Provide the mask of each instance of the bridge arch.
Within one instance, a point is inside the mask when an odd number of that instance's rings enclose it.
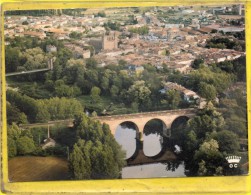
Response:
[[[163,130],[167,128],[167,126],[164,120],[161,119],[157,117],[155,118],[153,118],[147,121],[144,126],[142,132],[146,134],[147,135],[151,133],[160,133],[158,134],[163,135]]]
[[[151,157],[155,157],[162,153],[163,147],[163,139],[164,131],[166,131],[167,127],[165,122],[163,120],[156,117],[149,120],[148,120],[144,126],[142,134],[144,142],[143,143],[143,152],[145,156]]]
[[[138,150],[139,130],[137,124],[131,121],[124,121],[117,125],[114,136],[116,140],[122,147],[126,152],[126,159],[128,159],[136,155]]]
[[[169,130],[169,136],[168,136],[170,139],[170,144],[174,146],[175,145],[181,146],[183,142],[183,140],[182,138],[184,134],[185,127],[187,123],[187,122],[190,118],[189,116],[185,116],[181,115],[174,119]]]
[[[179,116],[172,121],[171,126],[169,132],[169,137],[172,137],[173,134],[174,136],[182,132],[178,132],[181,131],[183,132],[186,124],[187,122],[190,118],[191,117],[185,116],[181,115],[183,116]]]
[[[185,123],[191,118],[189,116],[181,115],[183,116],[179,116],[173,120],[171,125],[171,129],[175,128],[181,124]]]
[[[114,134],[115,132],[115,136],[116,134],[120,127],[121,127],[125,130],[128,129],[132,129],[136,131],[136,137],[137,136],[138,136],[137,134],[139,134],[139,130],[138,126],[135,122],[131,121],[127,120],[129,121],[124,121],[118,124],[116,128]]]

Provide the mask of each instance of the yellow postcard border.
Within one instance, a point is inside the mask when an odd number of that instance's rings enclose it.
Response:
[[[38,1],[26,1],[4,0],[1,6],[1,38],[2,42],[1,49],[1,84],[2,82],[1,91],[1,142],[1,183],[1,193],[7,194],[11,193],[18,194],[29,193],[39,194],[46,193],[50,194],[55,193],[84,193],[88,194],[99,193],[97,194],[104,193],[123,194],[127,193],[132,194],[251,194],[251,176],[217,177],[203,177],[181,178],[142,179],[105,180],[75,181],[32,182],[18,182],[12,183],[8,182],[7,142],[6,119],[5,75],[4,58],[4,43],[3,27],[4,19],[3,15],[5,10],[44,9],[62,8],[101,7],[119,7],[142,6],[165,6],[207,4],[214,4],[218,5],[223,4],[237,4],[241,3],[245,4],[246,36],[246,53],[251,54],[251,2],[242,0],[238,1],[230,0],[220,1],[212,0],[208,1],[194,0],[176,0],[166,1],[162,0],[152,1],[132,0],[128,1],[120,0],[114,0],[74,1],[62,1],[54,0],[54,2],[48,2],[51,0]],[[251,56],[247,54],[247,99],[251,100]],[[248,100],[248,130],[250,135],[251,123],[251,104]],[[249,158],[250,160],[251,152],[249,149]],[[249,134],[249,144],[251,138]],[[249,160],[249,165],[251,164]]]

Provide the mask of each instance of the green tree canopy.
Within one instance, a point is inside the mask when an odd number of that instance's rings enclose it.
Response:
[[[30,49],[29,49],[27,49],[22,55],[22,56],[25,60],[25,62],[23,66],[26,70],[32,70],[42,68],[47,68],[48,56],[46,56],[42,49],[38,47]]]
[[[175,90],[169,90],[166,92],[166,96],[165,98],[162,102],[162,103],[165,102],[167,103],[169,109],[177,109],[182,100],[181,97],[180,92],[179,92]]]
[[[75,145],[70,155],[70,164],[69,166],[74,178],[79,179],[106,179],[119,178],[120,176],[122,167],[125,165],[125,153],[121,150],[121,146],[116,142],[113,136],[110,131],[109,126],[104,124],[103,125],[99,122],[91,119],[86,116],[87,115],[82,114],[75,119],[75,123],[74,127],[77,131],[78,141]]]
[[[5,53],[5,65],[7,74],[9,72],[14,72],[18,69],[16,68],[21,65],[21,57],[22,59],[20,49],[16,47],[15,49],[15,47],[13,48],[9,46],[6,46]]]
[[[217,92],[214,86],[206,83],[205,82],[201,82],[199,85],[199,88],[198,92],[201,97],[206,98],[207,101],[211,101],[215,100],[217,93]]]
[[[93,87],[91,90],[91,91],[90,95],[92,100],[93,100],[94,103],[98,103],[100,100],[100,95],[101,91],[100,88],[96,87]]]
[[[28,123],[27,116],[26,117],[25,113],[21,112],[15,105],[12,105],[8,102],[6,102],[7,108],[7,123],[10,125],[14,122],[18,124],[23,124]]]
[[[192,68],[197,69],[201,67],[202,64],[203,66],[204,60],[202,58],[198,58],[197,60],[196,58],[192,64]]]
[[[223,174],[223,169],[222,165],[224,165],[224,162],[225,160],[223,156],[220,152],[219,150],[219,146],[217,141],[213,139],[204,142],[196,152],[194,158],[195,162],[199,163],[198,164],[198,175],[204,176],[221,175]]]
[[[32,139],[27,136],[23,136],[19,138],[16,143],[17,145],[17,152],[19,155],[23,155],[30,154],[36,149],[33,139]]]
[[[145,81],[141,81],[143,80],[139,81],[135,81],[133,85],[129,88],[127,93],[128,95],[129,100],[131,103],[134,102],[138,103],[140,109],[146,108],[149,107],[150,102],[150,98],[151,92],[148,86],[146,86]]]
[[[217,132],[218,133],[214,135],[214,139],[218,142],[219,146],[219,151],[223,153],[224,154],[229,154],[227,155],[233,154],[237,154],[238,150],[240,149],[240,145],[239,144],[237,135],[230,131],[224,130],[223,131]]]
[[[204,139],[206,135],[206,133],[209,133],[214,131],[218,131],[222,129],[225,123],[224,119],[221,114],[222,113],[217,112],[215,108],[211,102],[209,102],[204,109],[200,110],[198,114],[195,117],[188,121],[188,126],[189,130],[191,130],[195,132],[198,138]]]

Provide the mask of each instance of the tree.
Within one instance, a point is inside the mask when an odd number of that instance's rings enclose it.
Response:
[[[101,79],[101,81],[100,85],[102,89],[102,90],[104,93],[108,91],[109,87],[109,76],[108,76],[104,74]]]
[[[71,151],[69,162],[70,162],[69,167],[69,168],[73,175],[74,179],[90,179],[91,177],[90,172],[91,174],[91,164],[88,152],[86,155],[84,148],[84,142],[83,140],[79,140],[74,146],[73,149],[72,153]],[[81,150],[82,148],[83,150],[83,151]]]
[[[12,48],[8,46],[6,46],[5,53],[5,65],[7,74],[9,72],[15,72],[17,69],[21,64],[21,53],[19,49],[20,48]]]
[[[92,100],[93,100],[94,103],[98,103],[100,100],[100,95],[101,91],[100,88],[96,87],[93,87],[91,90],[91,91],[90,95]]]
[[[35,100],[34,99],[29,97],[25,95],[21,95],[20,93],[10,90],[7,90],[7,98],[8,100],[12,105],[17,107],[21,112],[25,113],[30,123],[35,121],[38,110],[38,108]]]
[[[93,69],[90,69],[89,71],[88,69],[85,75],[86,75],[86,80],[90,82],[93,88],[93,86],[99,86],[99,76],[97,71]]]
[[[28,25],[29,24],[28,21],[24,21],[23,23],[22,21],[22,25]]]
[[[119,31],[120,29],[120,23],[118,22],[114,22],[108,21],[108,22],[104,24],[105,29],[108,30],[114,30]]]
[[[47,122],[49,121],[51,117],[49,111],[48,113],[47,104],[46,106],[44,101],[38,101],[38,113],[36,117],[36,121],[43,122]]]
[[[106,17],[106,15],[104,11],[102,11],[98,12],[99,13],[95,16],[100,17]]]
[[[211,101],[215,100],[217,93],[217,92],[214,86],[206,83],[205,82],[201,82],[199,85],[199,88],[198,92],[201,97],[206,98],[207,101]]]
[[[23,124],[28,123],[27,116],[26,117],[25,113],[21,112],[15,105],[12,105],[8,102],[6,103],[7,107],[7,122],[10,126],[14,121],[17,124]]]
[[[98,112],[94,111],[91,113],[91,117],[97,117],[97,113]]]
[[[135,81],[131,87],[128,90],[127,95],[128,93],[128,99],[130,103],[134,102],[138,103],[140,109],[147,109],[149,106],[151,102],[150,99],[151,92],[149,88],[146,86],[145,81],[139,80],[141,81]]]
[[[89,68],[96,68],[97,64],[97,62],[94,58],[90,58],[86,60],[86,67]]]
[[[77,39],[81,39],[83,35],[83,34],[79,32],[74,31],[70,33],[69,36],[70,38]]]
[[[147,35],[149,32],[149,27],[146,25],[141,27],[135,28],[131,28],[133,27],[129,28],[129,30],[128,31],[132,33],[136,33],[142,35]]]
[[[16,156],[17,154],[17,148],[16,143],[14,139],[8,137],[7,141],[8,145],[8,157],[11,158]]]
[[[192,68],[197,69],[201,67],[202,64],[203,66],[204,60],[202,58],[198,58],[197,60],[196,58],[192,64]]]
[[[200,110],[198,114],[195,117],[188,121],[188,126],[189,130],[191,130],[195,132],[199,140],[200,139],[205,139],[207,133],[212,133],[210,132],[222,130],[223,127],[225,123],[224,119],[221,114],[222,113],[217,112],[216,109],[211,102],[209,102],[204,109]]]
[[[243,94],[241,90],[233,90],[235,91],[230,91],[226,94],[228,94],[228,98],[221,99],[220,103],[220,107],[225,109],[224,110],[223,115],[226,121],[224,129],[228,130],[236,134],[240,137],[245,138],[247,138],[247,120],[246,115],[247,111],[246,102],[246,98]]]
[[[114,138],[110,131],[109,126],[101,123],[90,118],[83,114],[76,116],[75,120],[74,127],[77,131],[78,142],[74,146],[73,150],[70,155],[69,167],[75,179],[105,179],[120,178],[121,170],[125,163],[124,159],[126,154],[121,150],[121,148]]]
[[[237,154],[238,150],[240,149],[240,145],[239,144],[237,135],[230,131],[224,130],[219,132],[214,136],[214,139],[218,142],[219,146],[219,151],[220,151],[225,154]]]
[[[48,121],[48,119],[53,120],[64,119],[68,119],[72,118],[76,115],[81,114],[79,113],[83,112],[83,107],[81,103],[75,99],[68,99],[64,97],[60,98],[56,97],[55,98],[39,100],[37,100],[38,105],[42,107],[39,111],[37,115],[37,120],[40,122],[44,121]]]
[[[221,135],[218,140],[217,135],[219,131],[219,133],[223,130],[225,123],[224,119],[221,114],[222,113],[217,112],[216,109],[210,101],[203,109],[199,110],[195,117],[188,120],[186,128],[184,129],[183,136],[180,136],[182,149],[181,158],[184,159],[186,169],[190,170],[189,171],[188,175],[223,175],[225,163],[224,154],[221,149],[222,145],[225,141],[225,136]]]
[[[219,170],[223,170],[224,161],[225,161],[224,157],[223,156],[220,152],[219,150],[219,146],[217,141],[213,139],[209,140],[202,143],[198,151],[195,152],[194,161],[198,163],[197,172],[198,175],[207,176],[216,175],[220,175],[224,174]]]
[[[73,54],[72,51],[66,48],[61,48],[57,53],[57,58],[55,63],[57,62],[60,67],[65,67],[67,62],[69,59],[73,58]]]
[[[232,75],[222,71],[214,72],[208,67],[202,67],[198,69],[193,71],[189,74],[189,79],[183,79],[177,76],[177,77],[174,81],[178,80],[177,82],[190,89],[197,92],[199,90],[199,86],[201,82],[205,82],[206,83],[214,86],[218,94],[225,90],[231,85],[234,80],[235,82],[235,76]]]
[[[234,71],[234,67],[232,62],[230,61],[225,61],[218,63],[217,66],[218,67],[222,70],[228,72],[228,73],[232,73]]]
[[[26,136],[23,136],[19,138],[16,143],[17,145],[17,152],[19,155],[23,155],[30,154],[36,149],[33,139],[30,138]]]
[[[110,90],[111,97],[116,100],[118,97],[119,92],[119,88],[117,86],[113,85],[112,86]]]
[[[179,105],[181,102],[181,97],[179,92],[175,90],[168,90],[166,93],[166,97],[165,99],[167,103],[169,108],[172,109],[177,109]]]
[[[70,84],[71,85],[76,83],[77,84],[83,83],[82,78],[84,77],[85,71],[85,64],[83,60],[79,59],[75,60],[76,59],[71,59],[67,61],[66,66],[63,72],[64,79],[66,84]],[[81,87],[80,84],[79,86]]]
[[[58,84],[56,81],[55,86],[55,95],[59,97],[73,97],[74,91],[73,93],[73,88],[68,86],[69,85],[62,84]]]
[[[23,66],[26,70],[32,70],[36,69],[45,68],[47,67],[48,57],[49,56],[46,56],[42,49],[38,47],[35,48],[29,49],[28,49],[23,53],[22,57],[25,58],[25,62]]]
[[[17,155],[17,146],[16,141],[20,138],[21,134],[21,132],[18,126],[14,123],[12,125],[8,125],[7,127],[8,145],[8,156],[9,158],[14,157]]]

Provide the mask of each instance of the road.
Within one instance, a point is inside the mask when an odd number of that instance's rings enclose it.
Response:
[[[42,127],[53,126],[57,124],[65,124],[69,126],[72,126],[73,125],[73,121],[75,120],[72,119],[64,119],[66,120],[61,120],[49,121],[44,123],[40,123],[24,124],[20,124],[19,127],[23,128],[27,128]]]
[[[129,117],[135,117],[150,116],[154,114],[165,115],[166,113],[179,112],[185,112],[183,113],[190,112],[195,112],[196,110],[192,108],[188,109],[185,109],[169,110],[162,111],[148,112],[137,113],[129,114],[116,115],[104,116],[92,117],[92,119],[97,120],[109,120],[116,119],[120,118],[125,119]],[[74,120],[72,119],[67,119],[63,120],[60,120],[50,121],[42,123],[23,124],[18,125],[21,127],[28,128],[30,128],[37,127],[48,126],[48,125],[53,126],[53,125],[62,123],[67,124],[72,124]]]

